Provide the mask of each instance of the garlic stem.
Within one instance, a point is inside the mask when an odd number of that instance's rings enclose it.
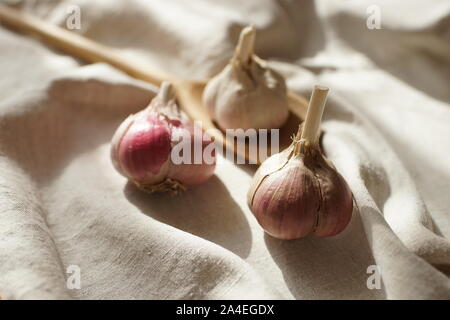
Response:
[[[171,83],[166,81],[163,81],[161,84],[158,94],[158,98],[160,99],[162,103],[166,104],[167,103],[172,99],[174,98],[174,91]]]
[[[305,120],[301,134],[301,139],[310,144],[313,145],[317,143],[318,136],[320,124],[326,101],[329,88],[323,86],[315,85],[309,103]]]
[[[243,65],[248,65],[254,53],[254,48],[255,38],[256,32],[254,28],[250,26],[247,26],[241,31],[238,44],[234,56],[234,58],[239,60]]]

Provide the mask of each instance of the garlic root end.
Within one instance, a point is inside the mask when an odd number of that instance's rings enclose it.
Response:
[[[186,190],[186,186],[179,182],[175,180],[168,178],[162,182],[158,184],[148,184],[142,183],[138,181],[133,181],[133,182],[139,189],[144,191],[148,193],[162,192],[166,192],[172,195],[174,195],[178,194],[178,193]]]

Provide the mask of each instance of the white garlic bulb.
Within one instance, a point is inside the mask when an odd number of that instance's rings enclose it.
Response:
[[[223,129],[235,129],[242,128],[267,129],[280,128],[287,119],[289,114],[286,84],[282,76],[268,67],[266,62],[254,55],[255,29],[251,27],[247,27],[241,32],[238,45],[232,58],[227,66],[217,75],[208,82],[203,94],[203,102],[213,120]]]

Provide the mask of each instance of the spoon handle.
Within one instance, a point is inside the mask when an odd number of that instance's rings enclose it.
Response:
[[[174,80],[171,76],[142,63],[128,61],[119,55],[112,49],[72,32],[46,22],[7,6],[0,4],[0,24],[4,25],[21,32],[36,37],[53,46],[76,57],[78,57],[88,62],[105,62],[111,65],[135,78],[146,81],[158,86],[165,80],[173,81]]]

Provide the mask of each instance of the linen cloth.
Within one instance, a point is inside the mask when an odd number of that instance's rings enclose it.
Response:
[[[255,167],[238,166],[220,157],[214,178],[176,197],[163,194],[148,195],[136,189],[114,170],[109,157],[110,138],[121,121],[129,114],[144,108],[154,95],[156,88],[101,63],[89,65],[0,26],[0,294],[4,299],[392,299],[450,299],[450,226],[449,221],[450,195],[450,1],[379,1],[201,0],[189,1],[89,0],[47,1],[13,1],[18,8],[65,28],[69,6],[76,5],[81,9],[81,29],[73,31],[109,46],[130,59],[140,60],[183,79],[205,79],[220,71],[231,56],[240,30],[251,23],[257,30],[256,52],[286,77],[290,89],[308,97],[314,84],[330,86],[331,90],[322,125],[324,151],[350,185],[357,203],[351,223],[342,234],[329,238],[309,237],[283,242],[265,235],[246,205],[246,195]],[[71,265],[81,268],[81,289],[71,289],[66,283]],[[380,12],[381,29],[369,29],[366,22],[375,4]],[[380,289],[369,286],[374,270],[382,276]]]

